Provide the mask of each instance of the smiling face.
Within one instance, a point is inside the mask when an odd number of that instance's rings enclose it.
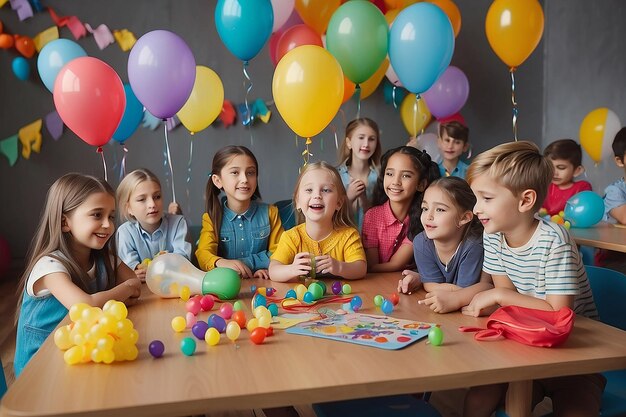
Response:
[[[449,194],[436,185],[426,189],[421,206],[421,222],[428,238],[432,240],[444,240],[459,239],[463,232],[462,226],[471,221],[473,215],[470,211],[460,213]]]
[[[444,128],[438,140],[438,147],[442,156],[443,160],[455,161],[459,159],[462,154],[468,150],[470,144],[461,140],[450,137]]]
[[[160,185],[153,181],[147,180],[139,183],[130,195],[127,205],[127,212],[132,215],[144,230],[151,233],[158,229],[162,220],[163,210],[163,205]]]
[[[366,125],[361,125],[353,130],[352,135],[346,138],[346,145],[352,152],[353,157],[363,160],[368,161],[374,153],[378,145],[378,138],[376,132],[370,127]]]
[[[409,155],[399,153],[395,153],[389,157],[384,173],[384,178],[383,182],[384,190],[390,201],[396,203],[406,203],[411,201],[415,193],[423,189],[423,185],[418,173]]]
[[[227,197],[229,207],[232,208],[248,205],[257,188],[257,166],[252,158],[245,154],[234,156],[221,170],[219,174],[212,175],[213,184],[224,191]]]
[[[520,199],[515,196],[510,190],[494,180],[487,174],[483,174],[476,177],[472,180],[471,187],[477,199],[474,212],[483,225],[486,233],[492,233],[501,232],[505,234],[513,229],[520,224]]]
[[[71,233],[72,238],[71,243],[74,249],[78,252],[84,252],[87,250],[101,250],[115,231],[115,198],[111,195],[105,192],[97,192],[92,194],[81,204],[68,214],[63,216],[62,231]]]
[[[296,200],[296,209],[301,210],[307,222],[322,223],[332,223],[333,215],[341,208],[342,204],[337,187],[330,172],[324,169],[313,169],[308,171],[301,177]]]
[[[565,187],[571,184],[575,176],[579,175],[582,170],[582,166],[576,167],[569,160],[561,159],[551,159],[554,169],[554,174],[552,178],[552,183],[556,185],[561,187]]]

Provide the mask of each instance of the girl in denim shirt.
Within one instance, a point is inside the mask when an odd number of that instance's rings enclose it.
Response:
[[[276,247],[283,230],[277,207],[260,202],[260,194],[257,187],[258,175],[258,163],[252,152],[244,146],[228,146],[218,151],[213,158],[212,169],[206,188],[207,209],[202,218],[202,226],[196,255],[200,268],[207,271],[217,267],[227,267],[233,269],[243,278],[268,278],[269,257]],[[225,198],[220,199],[221,190],[225,193]]]
[[[134,304],[140,294],[141,283],[132,270],[117,258],[113,236],[115,228],[115,194],[107,182],[90,176],[74,173],[63,175],[54,183],[47,194],[45,208],[27,259],[27,266],[19,284],[23,295],[18,306],[19,315],[17,329],[16,350],[14,364],[16,377],[20,374],[25,365],[37,351],[47,337],[67,314],[72,305],[80,302],[95,306],[102,307],[106,301],[113,299],[123,301],[128,305]]]

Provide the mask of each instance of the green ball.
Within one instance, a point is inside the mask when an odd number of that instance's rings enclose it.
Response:
[[[183,354],[187,356],[191,356],[195,353],[196,347],[196,343],[194,339],[190,337],[189,337],[182,339],[180,344],[180,348]]]
[[[351,292],[351,286],[348,284],[344,284],[342,287],[342,293],[346,295],[350,294]]]
[[[244,304],[241,300],[237,300],[233,305],[233,310],[235,311],[239,311],[243,309],[244,308]]]
[[[374,304],[379,307],[381,306],[384,300],[384,297],[381,295],[376,295],[374,298]]]
[[[320,299],[323,295],[323,290],[321,286],[316,282],[309,284],[308,290],[312,295],[314,300],[316,300]]]
[[[428,334],[429,343],[435,346],[440,346],[443,342],[443,332],[439,326],[436,326],[431,328]]]
[[[316,283],[322,287],[322,295],[325,295],[327,291],[327,289],[326,284],[322,281],[316,281]]]

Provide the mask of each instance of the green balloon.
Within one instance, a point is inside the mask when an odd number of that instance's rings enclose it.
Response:
[[[389,31],[386,19],[382,13],[375,5],[368,1],[349,1],[338,8],[332,16],[329,22],[326,35],[326,43],[328,51],[338,60],[346,77],[354,83],[359,84],[367,80],[376,72],[387,55],[388,45],[388,35]]]
[[[227,268],[219,267],[205,273],[202,283],[202,294],[212,294],[223,300],[233,299],[238,295],[241,285],[241,281],[238,274],[233,269]]]

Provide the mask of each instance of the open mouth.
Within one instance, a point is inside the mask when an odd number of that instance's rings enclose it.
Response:
[[[312,210],[323,210],[325,206],[321,204],[313,204],[308,207]]]
[[[108,234],[96,233],[95,232],[96,237],[98,237],[100,239],[104,239],[108,238],[109,235]]]
[[[403,192],[403,189],[393,188],[387,188],[388,192],[392,193],[393,194],[399,194]]]
[[[248,192],[250,191],[250,187],[238,187],[237,190],[241,192]]]

